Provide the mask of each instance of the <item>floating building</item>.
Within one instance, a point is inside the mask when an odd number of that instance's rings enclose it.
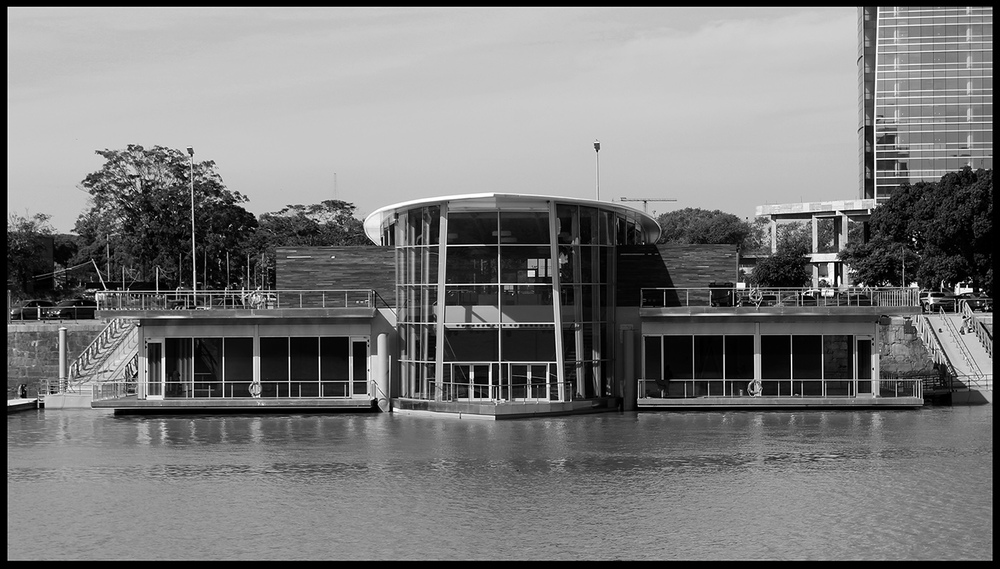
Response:
[[[738,256],[735,245],[675,246],[656,244],[661,229],[650,215],[619,203],[530,194],[482,193],[429,198],[386,206],[366,217],[364,229],[376,247],[279,248],[277,291],[111,292],[100,297],[99,316],[109,319],[107,346],[132,336],[118,359],[105,355],[103,368],[121,370],[105,376],[84,373],[86,357],[65,383],[93,393],[92,406],[123,413],[374,410],[496,419],[643,409],[830,407],[917,407],[923,404],[920,380],[880,381],[877,339],[890,315],[918,314],[916,291],[909,289],[750,289],[737,286]]]

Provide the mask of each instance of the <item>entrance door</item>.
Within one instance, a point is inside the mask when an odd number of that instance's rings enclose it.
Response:
[[[369,390],[369,342],[367,337],[351,337],[351,383],[352,385],[351,396],[359,398],[364,397],[370,397]]]
[[[872,354],[873,350],[873,336],[856,336],[856,364],[857,392],[858,396],[868,396],[872,395],[872,383],[874,367]]]
[[[147,340],[146,347],[145,367],[146,371],[144,380],[145,386],[146,399],[157,400],[162,400],[164,397],[164,386],[165,376],[163,362],[163,340]]]

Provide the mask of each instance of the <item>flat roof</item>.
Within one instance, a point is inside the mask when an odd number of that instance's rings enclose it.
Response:
[[[837,200],[817,202],[808,202],[762,205],[756,207],[756,216],[789,217],[810,217],[814,215],[820,216],[824,214],[831,215],[844,214],[851,215],[870,214],[872,209],[876,208],[876,199],[856,199],[854,200]]]
[[[378,245],[381,241],[381,228],[384,221],[399,212],[423,206],[447,203],[468,202],[458,209],[507,209],[516,210],[529,207],[537,208],[540,203],[552,201],[564,204],[582,205],[613,211],[635,217],[651,244],[660,237],[661,228],[653,217],[643,211],[619,203],[571,197],[531,194],[507,193],[476,193],[424,198],[401,202],[383,207],[369,214],[364,221],[364,229],[370,240]]]

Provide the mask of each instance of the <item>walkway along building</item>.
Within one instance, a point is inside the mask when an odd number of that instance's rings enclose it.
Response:
[[[878,324],[891,315],[918,314],[914,290],[840,288],[825,296],[802,289],[744,289],[735,287],[738,260],[735,246],[656,246],[661,229],[650,215],[618,203],[540,195],[488,193],[423,199],[387,206],[366,217],[364,230],[378,247],[279,248],[277,291],[209,291],[196,294],[108,293],[99,299],[100,317],[131,322],[136,348],[111,363],[90,366],[112,370],[102,377],[77,372],[64,380],[68,389],[93,390],[93,406],[127,412],[314,410],[373,410],[495,419],[653,408],[918,407],[923,404],[919,380],[879,381]]]

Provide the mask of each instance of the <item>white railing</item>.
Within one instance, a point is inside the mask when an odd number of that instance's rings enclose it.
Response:
[[[734,286],[641,288],[641,307],[679,307],[702,306],[725,307],[762,307],[779,306],[802,307],[844,307],[871,306],[897,308],[902,307],[918,307],[918,290],[908,287],[872,288],[868,287],[815,288],[803,287],[760,287],[738,288]]]
[[[249,310],[328,308],[352,308],[375,307],[376,291],[360,289],[338,290],[222,290],[196,291],[185,290],[167,291],[102,291],[95,294],[99,311],[135,310],[154,311],[187,309],[210,310]]]
[[[984,375],[977,362],[968,349],[964,341],[960,336],[959,332],[951,318],[948,317],[943,308],[939,308],[939,313],[954,343],[960,352],[962,356],[972,375],[978,378],[983,378]]]
[[[135,331],[135,322],[128,319],[116,319],[111,320],[98,336],[91,342],[69,366],[68,376],[64,381],[60,381],[59,391],[75,392],[89,384],[109,381],[121,375],[123,370],[134,360],[137,353],[137,335]]]

